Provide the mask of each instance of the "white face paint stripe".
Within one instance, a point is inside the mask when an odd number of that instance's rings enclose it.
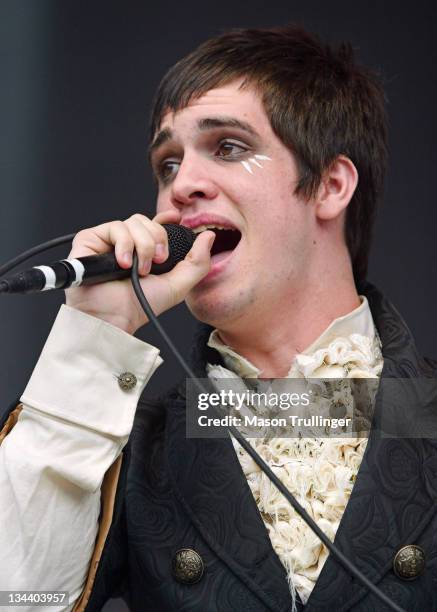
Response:
[[[246,170],[251,174],[253,174],[252,168],[250,167],[249,163],[245,161],[241,161],[241,163]]]
[[[38,269],[44,274],[46,281],[42,291],[44,291],[56,288],[56,276],[54,271],[51,267],[47,266],[34,266],[34,269]]]
[[[75,287],[80,286],[83,280],[85,269],[82,263],[82,262],[77,259],[68,259],[62,261],[68,261],[69,264],[74,268],[76,276],[76,280],[71,283],[70,287]]]
[[[265,155],[255,154],[254,156],[248,159],[248,161],[241,161],[241,163],[246,170],[251,174],[253,174],[253,170],[251,164],[258,167],[263,168],[263,165],[257,160],[267,160],[271,161],[271,158]]]

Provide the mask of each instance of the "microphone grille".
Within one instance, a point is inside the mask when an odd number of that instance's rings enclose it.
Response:
[[[162,224],[168,234],[169,248],[169,254],[175,266],[180,261],[182,261],[190,250],[195,240],[196,236],[193,231],[186,227],[175,224]]]

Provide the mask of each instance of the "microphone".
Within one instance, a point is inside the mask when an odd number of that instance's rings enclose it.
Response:
[[[104,254],[88,256],[74,259],[65,259],[47,265],[37,266],[19,273],[0,281],[0,293],[18,293],[25,294],[57,289],[102,283],[108,281],[127,278],[131,275],[131,270],[121,268],[117,263],[114,252]],[[167,260],[160,264],[152,263],[150,274],[162,274],[171,270],[178,263],[183,260],[193,245],[196,235],[189,228],[175,224],[162,224],[168,235],[169,256]]]

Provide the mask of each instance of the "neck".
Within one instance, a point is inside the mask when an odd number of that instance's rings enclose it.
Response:
[[[260,369],[262,378],[277,378],[286,377],[295,355],[302,352],[316,340],[336,318],[346,315],[359,306],[360,302],[351,272],[342,279],[337,276],[337,282],[330,284],[329,282],[321,283],[319,278],[313,284],[306,281],[304,290],[294,292],[285,296],[281,303],[275,300],[266,313],[259,309],[251,311],[251,316],[244,316],[232,325],[219,329],[220,339]],[[272,317],[272,307],[274,312]]]

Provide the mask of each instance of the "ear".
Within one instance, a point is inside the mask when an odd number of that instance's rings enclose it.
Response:
[[[354,164],[348,157],[341,155],[340,154],[324,174],[315,199],[316,203],[316,216],[321,220],[331,220],[337,217],[345,210],[351,199],[358,183],[358,173]]]

